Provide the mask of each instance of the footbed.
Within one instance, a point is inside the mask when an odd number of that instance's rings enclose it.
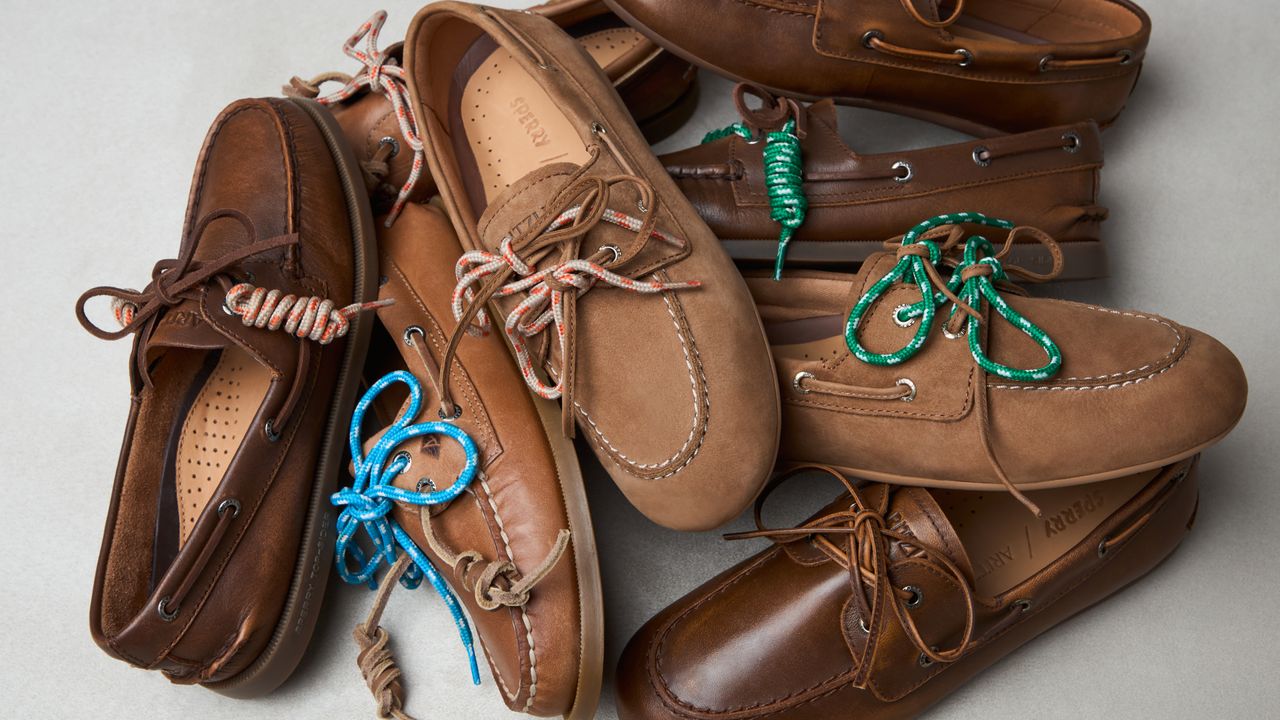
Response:
[[[207,503],[214,495],[265,397],[271,381],[271,372],[240,348],[233,347],[225,349],[192,404],[184,421],[174,461],[180,546],[185,543]]]
[[[1075,547],[1104,521],[1135,496],[1156,476],[1157,470],[1105,482],[1026,493],[1043,511],[1042,518],[1035,517],[1015,498],[1005,493],[943,490],[932,491],[934,497],[950,521],[970,559],[975,575],[975,592],[984,597],[997,596],[1031,577]]]

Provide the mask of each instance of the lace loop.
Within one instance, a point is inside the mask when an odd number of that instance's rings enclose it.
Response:
[[[915,355],[928,340],[938,307],[952,303],[949,323],[965,322],[970,351],[977,364],[992,375],[1019,382],[1042,381],[1057,375],[1062,363],[1062,353],[1047,333],[1012,308],[1001,296],[994,283],[1008,279],[1009,274],[1000,260],[1012,246],[1016,233],[1014,225],[1008,221],[973,213],[956,213],[938,216],[917,225],[903,237],[895,266],[860,298],[849,314],[845,334],[848,348],[860,360],[872,365],[889,366],[900,364]],[[889,353],[874,353],[865,348],[858,339],[859,325],[872,305],[898,282],[914,283],[921,293],[921,301],[896,311],[896,319],[903,322],[919,319],[915,335],[899,350]],[[985,301],[1003,318],[1039,345],[1046,355],[1046,363],[1039,368],[1019,369],[996,362],[986,354],[980,330],[982,317],[978,307]],[[945,252],[955,246],[960,236],[959,227],[952,229],[947,241],[941,246],[926,234],[937,229],[960,224],[977,224],[1011,231],[1000,254],[985,237],[972,236],[965,242],[962,259],[953,270],[950,279],[944,280],[937,269],[943,262]],[[1018,269],[1018,275],[1028,278],[1052,278],[1060,269],[1059,252],[1055,252],[1055,269],[1047,275],[1039,275]],[[1054,252],[1058,247],[1046,234],[1035,236]]]
[[[382,562],[395,567],[401,550],[412,561],[398,581],[408,589],[416,588],[425,576],[452,614],[468,659],[473,683],[479,685],[480,679],[471,629],[459,602],[425,554],[389,513],[396,501],[423,508],[449,502],[466,490],[478,471],[479,453],[473,440],[456,425],[443,422],[414,422],[422,406],[422,386],[413,375],[404,371],[396,371],[381,378],[366,392],[355,408],[349,435],[349,443],[355,471],[352,484],[331,495],[331,504],[342,509],[337,521],[336,555],[335,560],[338,573],[346,583],[377,586],[374,576]],[[395,453],[396,448],[411,439],[429,435],[441,435],[451,438],[462,446],[466,457],[465,465],[454,482],[447,488],[430,492],[409,491],[395,486],[393,482],[409,465],[408,455]],[[403,383],[409,390],[409,405],[365,456],[361,429],[365,415],[378,395],[395,383]],[[368,556],[353,540],[361,528],[374,547]]]
[[[354,76],[340,73],[325,73],[309,81],[293,78],[285,89],[286,94],[299,94],[312,97],[322,104],[327,105],[345,101],[365,87],[386,97],[392,105],[402,136],[414,153],[409,176],[398,192],[396,200],[388,214],[385,225],[391,227],[407,202],[422,173],[425,162],[425,152],[413,104],[410,99],[406,71],[384,50],[378,48],[379,35],[387,19],[387,13],[379,9],[345,41],[342,50],[347,56],[361,63],[362,67]],[[329,81],[343,82],[342,87],[324,96],[319,95],[319,85]],[[356,48],[362,39],[366,41],[364,51]]]

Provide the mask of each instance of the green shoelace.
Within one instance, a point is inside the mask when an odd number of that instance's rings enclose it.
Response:
[[[966,212],[941,215],[925,221],[912,228],[903,238],[902,246],[918,244],[928,249],[928,258],[907,254],[856,303],[848,318],[845,335],[848,348],[858,359],[871,365],[888,366],[900,364],[917,353],[929,336],[938,308],[949,301],[945,294],[932,291],[930,277],[925,267],[926,262],[940,269],[943,258],[941,250],[934,241],[920,238],[929,231],[945,225],[974,224],[1009,230],[1014,229],[1014,223],[976,213]],[[991,242],[980,236],[970,236],[965,243],[962,260],[946,283],[948,290],[971,308],[980,311],[980,303],[985,301],[1002,317],[1038,344],[1045,352],[1048,361],[1042,367],[1033,369],[1013,368],[990,359],[980,343],[979,318],[969,316],[966,327],[970,352],[977,363],[988,373],[1009,380],[1023,382],[1047,380],[1057,374],[1062,364],[1062,353],[1047,333],[1011,307],[1001,296],[993,283],[1008,278]],[[870,352],[859,343],[857,336],[859,324],[868,310],[896,282],[915,283],[923,298],[918,302],[898,309],[894,316],[901,324],[919,319],[919,325],[913,338],[896,352],[884,354]],[[962,276],[966,270],[981,265],[992,267],[990,274],[976,274],[966,280]],[[960,309],[953,305],[951,317]]]
[[[808,206],[803,190],[803,164],[800,143],[795,133],[795,118],[787,121],[781,130],[766,133],[763,154],[766,186],[771,208],[770,218],[781,225],[773,278],[780,281],[788,244],[795,232],[804,222]],[[740,122],[727,127],[707,133],[702,140],[703,145],[735,134],[749,141],[753,139],[751,131]]]

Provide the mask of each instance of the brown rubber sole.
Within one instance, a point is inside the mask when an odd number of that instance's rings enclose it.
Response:
[[[810,268],[853,272],[851,265],[860,263],[873,253],[882,252],[885,248],[883,242],[856,241],[842,242],[793,240],[787,245],[786,268]],[[1108,276],[1107,258],[1103,242],[1096,240],[1060,242],[1064,263],[1063,272],[1053,279],[1060,281],[1098,279]],[[776,238],[766,239],[723,239],[722,244],[729,256],[742,266],[752,268],[772,268],[776,258],[778,243]],[[1010,253],[1008,262],[1042,274],[1052,268],[1052,258],[1041,245],[1014,245]]]
[[[372,326],[372,315],[359,314],[351,318],[334,395],[324,433],[312,493],[307,508],[302,541],[282,615],[265,650],[251,666],[230,679],[205,686],[235,699],[263,696],[282,684],[295,671],[312,637],[333,563],[335,516],[328,499],[345,467],[343,460],[350,417],[360,385],[361,367],[368,348]],[[372,214],[358,163],[335,120],[324,107],[312,100],[290,99],[310,116],[322,133],[337,168],[348,210],[354,262],[354,298],[367,303],[377,297],[376,241]]]

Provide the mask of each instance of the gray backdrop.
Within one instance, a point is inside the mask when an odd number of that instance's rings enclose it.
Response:
[[[211,118],[235,97],[275,94],[289,75],[352,67],[339,46],[375,7],[356,3],[234,0],[189,4],[148,0],[122,4],[73,0],[58,3],[0,2],[9,60],[0,125],[0,231],[3,269],[0,371],[4,394],[0,455],[4,487],[0,508],[0,618],[0,717],[372,717],[372,704],[356,669],[350,629],[372,598],[365,589],[334,586],[312,650],[293,680],[268,699],[237,702],[199,688],[170,686],[163,678],[106,658],[88,637],[90,587],[127,405],[127,342],[103,343],[80,331],[71,314],[74,297],[91,284],[142,285],[153,262],[176,251],[194,158]],[[1275,350],[1280,215],[1277,68],[1280,6],[1267,1],[1146,0],[1156,28],[1142,80],[1118,126],[1107,132],[1103,194],[1112,276],[1108,281],[1063,286],[1052,292],[1110,305],[1154,310],[1217,335],[1239,354],[1253,385],[1248,413],[1234,435],[1204,456],[1199,524],[1178,553],[1141,583],[1013,654],[938,707],[933,717],[1241,717],[1276,713],[1280,615],[1277,611],[1280,492],[1274,458],[1279,404]],[[584,458],[604,567],[610,668],[627,637],[646,619],[712,574],[761,547],[657,528],[631,509],[591,459]],[[411,690],[410,710],[428,717],[508,718],[491,678],[472,688],[448,613],[431,592],[396,593],[387,616]],[[844,133],[855,148],[880,151],[953,141],[960,135],[875,112],[843,110]],[[697,119],[660,149],[696,143],[704,131],[735,120],[726,83],[706,75]],[[413,0],[389,2],[388,40],[400,36],[417,7]],[[614,718],[609,684],[599,716]]]

